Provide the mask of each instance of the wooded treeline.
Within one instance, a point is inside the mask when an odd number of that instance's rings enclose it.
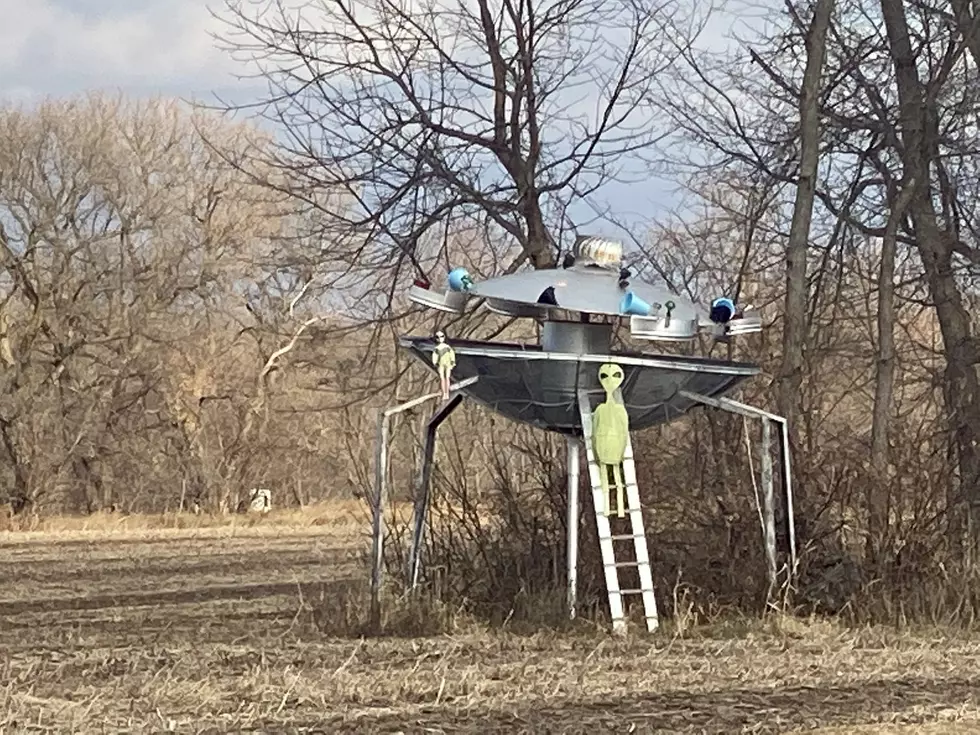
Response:
[[[790,416],[803,564],[798,600],[822,610],[861,609],[874,617],[969,618],[975,610],[976,542],[980,532],[980,347],[976,333],[978,242],[980,17],[964,0],[789,0],[721,51],[704,37],[712,18],[692,3],[567,1],[311,3],[299,17],[277,0],[261,8],[228,0],[226,46],[249,57],[270,88],[260,108],[266,128],[168,102],[138,103],[95,96],[0,112],[0,234],[3,305],[0,314],[0,483],[12,510],[174,509],[197,502],[212,510],[232,508],[250,486],[273,487],[279,504],[364,492],[368,485],[377,406],[420,390],[425,380],[394,347],[395,335],[434,327],[403,295],[414,276],[440,282],[449,265],[464,265],[478,277],[559,262],[577,232],[602,231],[620,216],[601,196],[610,182],[668,176],[686,187],[677,213],[630,228],[632,267],[700,301],[724,292],[762,309],[766,331],[713,352],[759,362],[766,372],[745,388],[743,399]],[[564,463],[558,440],[521,430],[470,407],[444,444],[435,483],[452,502],[436,513],[432,556],[460,573],[446,584],[455,595],[513,607],[515,596],[561,585]],[[703,413],[636,438],[645,499],[656,515],[654,560],[659,578],[681,578],[698,591],[697,605],[741,604],[765,586],[752,481],[757,449],[740,418]],[[408,494],[419,416],[405,419],[394,448],[395,486]],[[439,323],[452,334],[493,338],[509,325],[481,313]],[[587,206],[601,215],[599,222],[578,221]]]
[[[322,296],[327,277],[312,263],[302,211],[271,191],[253,184],[236,170],[236,164],[270,142],[252,126],[228,123],[211,113],[195,113],[173,101],[138,103],[94,95],[76,100],[46,102],[32,110],[0,110],[0,237],[3,295],[0,317],[2,488],[12,512],[121,510],[234,509],[244,491],[256,486],[280,488],[279,503],[350,491],[351,481],[335,434],[339,419],[316,411],[365,378],[357,368],[343,372],[345,357],[321,336],[325,325],[345,339]],[[287,391],[297,399],[276,399]],[[292,370],[281,370],[288,355]]]

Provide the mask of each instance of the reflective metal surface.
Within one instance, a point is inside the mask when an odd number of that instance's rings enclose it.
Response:
[[[636,338],[675,342],[682,341],[689,341],[695,339],[698,333],[698,322],[694,320],[684,320],[672,317],[668,319],[664,317],[648,317],[632,316],[630,322],[631,335]]]
[[[421,305],[441,311],[458,314],[463,313],[468,299],[467,294],[458,292],[444,292],[436,290],[425,289],[415,285],[409,289],[409,299]]]
[[[612,335],[612,324],[597,324],[563,321],[547,321],[542,326],[542,332],[541,341],[543,350],[550,352],[559,352],[575,354],[604,354],[609,352]]]
[[[625,295],[629,290],[651,306],[651,315],[659,314],[667,302],[673,302],[672,316],[680,320],[693,320],[710,325],[706,309],[662,287],[643,282],[637,278],[629,278],[629,286],[620,286],[619,273],[602,268],[576,266],[565,269],[551,269],[524,271],[476,283],[467,293],[472,297],[535,305],[539,304],[539,298],[549,288],[553,289],[555,304],[541,306],[567,310],[614,316],[628,316],[620,309]]]

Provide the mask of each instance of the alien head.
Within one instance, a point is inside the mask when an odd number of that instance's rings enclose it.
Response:
[[[614,392],[622,383],[624,378],[624,374],[622,369],[618,364],[606,363],[599,366],[599,381],[604,390],[608,393]]]
[[[442,343],[445,342],[445,335],[443,331],[440,330],[435,333],[435,338],[438,343]]]

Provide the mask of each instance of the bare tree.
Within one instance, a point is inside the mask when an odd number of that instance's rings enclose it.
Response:
[[[826,48],[826,39],[834,7],[834,0],[816,0],[805,39],[806,49],[806,64],[802,79],[799,101],[799,144],[800,154],[793,216],[786,248],[786,295],[778,405],[781,412],[788,420],[794,435],[800,410],[800,394],[803,377],[804,345],[806,341],[807,303],[809,288],[807,277],[807,258],[812,214],[817,181],[821,137],[819,100]],[[792,4],[788,4],[791,14],[796,12]]]
[[[378,306],[387,314],[396,285],[406,275],[420,275],[445,257],[445,233],[476,228],[485,232],[486,247],[519,245],[518,257],[502,267],[511,270],[526,261],[539,268],[554,265],[562,237],[570,226],[569,206],[590,200],[608,181],[629,173],[627,163],[641,161],[661,136],[655,80],[697,33],[697,18],[681,12],[681,3],[640,0],[509,1],[503,3],[388,0],[306,2],[296,9],[282,0],[254,4],[229,0],[220,16],[228,25],[223,44],[233,54],[254,63],[269,87],[268,97],[252,106],[280,130],[284,143],[274,163],[288,175],[287,191],[318,212],[324,239],[319,257],[335,265],[336,284],[384,283],[377,291]]]
[[[934,170],[939,154],[937,94],[965,49],[957,37],[951,38],[939,67],[931,69],[928,87],[920,78],[905,9],[901,0],[881,0],[881,10],[888,39],[898,95],[903,159],[907,174],[913,181],[909,210],[926,278],[942,332],[947,362],[944,377],[944,391],[959,468],[959,492],[955,500],[966,500],[969,514],[967,529],[976,534],[980,527],[980,385],[975,366],[980,360],[980,348],[973,333],[970,316],[956,280],[954,261],[956,234],[942,225],[935,207],[933,190]]]
[[[880,265],[878,275],[877,322],[877,354],[874,383],[874,397],[871,434],[871,463],[872,476],[869,486],[868,547],[869,555],[875,563],[880,563],[882,549],[886,547],[889,535],[887,498],[880,488],[886,487],[889,474],[889,434],[893,410],[896,364],[895,332],[896,328],[895,281],[896,273],[897,234],[912,195],[914,182],[911,181],[892,197],[893,204],[882,240]]]
[[[235,125],[166,100],[135,104],[117,98],[96,96],[44,104],[35,110],[0,110],[0,295],[0,358],[5,366],[0,374],[0,439],[5,496],[16,512],[39,504],[88,510],[131,503],[147,488],[151,505],[175,491],[173,479],[186,472],[192,495],[204,495],[220,478],[239,477],[234,462],[254,452],[248,427],[262,398],[270,357],[249,344],[287,343],[298,328],[288,321],[240,326],[248,313],[240,293],[245,283],[275,298],[296,289],[289,252],[293,244],[285,208],[228,164],[268,139],[249,126]],[[209,422],[208,398],[221,393],[247,408],[238,427],[245,437],[232,452],[228,426]],[[222,146],[221,156],[198,135],[201,130]],[[221,369],[223,360],[236,357],[243,369]],[[289,310],[288,318],[299,323],[312,317]],[[238,374],[245,385],[229,385],[227,378]]]

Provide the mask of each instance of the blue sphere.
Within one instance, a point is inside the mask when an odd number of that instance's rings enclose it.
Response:
[[[712,322],[723,324],[728,322],[735,316],[735,306],[733,300],[723,297],[714,300],[711,305],[709,316]]]
[[[450,271],[448,275],[448,281],[450,289],[454,291],[465,291],[472,286],[472,280],[467,270],[460,267]]]

